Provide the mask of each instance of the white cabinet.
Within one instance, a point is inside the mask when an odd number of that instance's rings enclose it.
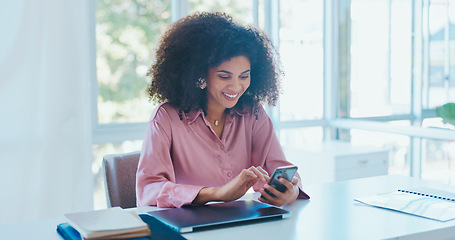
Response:
[[[353,179],[358,178],[368,177],[388,174],[388,167],[389,151],[375,147],[369,146],[354,146],[348,142],[334,141],[305,145],[298,149],[285,148],[284,151],[288,160],[299,167],[298,173],[300,174],[303,184],[316,184]]]

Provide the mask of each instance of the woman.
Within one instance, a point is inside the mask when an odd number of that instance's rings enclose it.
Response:
[[[190,204],[204,204],[210,201],[230,201],[240,198],[251,187],[262,194],[260,201],[279,206],[293,202],[298,198],[309,198],[301,189],[300,179],[298,175],[290,182],[284,179],[279,179],[288,189],[282,193],[267,184],[269,176],[277,166],[292,165],[286,161],[270,120],[260,104],[267,102],[272,105],[276,104],[279,93],[279,71],[275,63],[271,41],[264,35],[254,28],[247,28],[237,24],[227,15],[219,13],[198,13],[179,20],[170,27],[161,39],[156,55],[156,61],[148,73],[153,77],[149,89],[150,99],[160,103],[153,112],[147,128],[137,172],[136,190],[138,206],[179,207]],[[264,189],[273,193],[275,197],[270,196]]]

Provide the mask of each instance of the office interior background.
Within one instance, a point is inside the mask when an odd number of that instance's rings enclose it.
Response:
[[[285,74],[282,79],[283,91],[277,107],[264,106],[272,119],[283,149],[298,149],[308,144],[337,140],[349,142],[353,145],[369,145],[389,150],[388,173],[433,180],[447,184],[455,184],[455,127],[436,117],[435,108],[449,102],[455,102],[455,1],[449,0],[146,0],[22,1],[6,2],[7,7],[0,10],[0,23],[2,34],[0,41],[0,149],[1,209],[0,224],[58,216],[68,212],[106,208],[102,167],[102,157],[107,154],[131,152],[140,150],[147,122],[155,104],[148,101],[146,89],[149,79],[146,74],[154,59],[154,51],[159,38],[169,24],[186,15],[199,11],[219,11],[228,13],[238,22],[256,26],[269,34],[278,52]]]

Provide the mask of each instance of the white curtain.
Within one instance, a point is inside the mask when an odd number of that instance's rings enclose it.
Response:
[[[9,223],[61,216],[67,212],[89,210],[93,208],[93,178],[91,172],[92,156],[91,152],[90,103],[90,79],[93,75],[94,61],[91,50],[93,17],[90,10],[92,6],[90,0],[15,0],[2,2],[0,9],[0,223]]]

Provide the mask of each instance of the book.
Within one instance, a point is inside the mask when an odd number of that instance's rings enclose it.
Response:
[[[119,207],[110,208],[101,210],[73,213],[66,214],[64,215],[69,225],[75,229],[80,234],[82,239],[120,239],[150,236],[150,231],[148,226],[135,212],[122,209]]]
[[[144,222],[148,224],[151,235],[150,237],[130,238],[130,240],[186,240],[183,236],[172,229],[155,218],[147,214],[140,214],[139,216]],[[57,231],[64,240],[82,240],[81,236],[77,230],[73,228],[70,224],[65,222],[58,225],[57,227]]]
[[[392,210],[426,218],[443,222],[455,219],[455,193],[447,192],[435,189],[427,188],[417,188],[415,189],[398,189],[397,191],[379,194],[371,196],[356,198],[353,200],[371,206]]]

